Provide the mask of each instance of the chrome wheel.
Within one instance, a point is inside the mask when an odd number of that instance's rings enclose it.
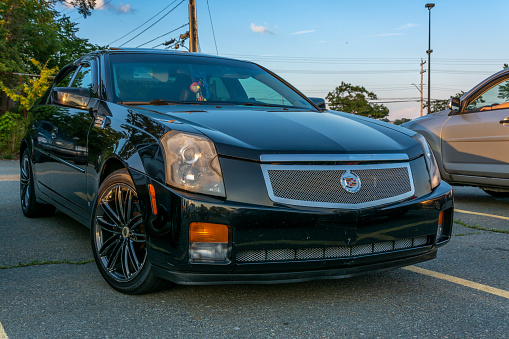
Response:
[[[95,248],[97,256],[105,272],[113,279],[118,282],[128,282],[134,279],[144,267],[147,258],[146,237],[140,205],[136,192],[131,186],[125,183],[117,183],[106,188],[98,198],[97,209],[95,215],[95,226],[93,230],[95,234]]]

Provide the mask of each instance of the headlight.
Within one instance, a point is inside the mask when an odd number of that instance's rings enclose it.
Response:
[[[225,196],[225,192],[222,175],[217,153],[213,142],[204,136],[174,131],[165,134],[161,140],[165,154],[166,178],[166,183],[175,187],[194,192],[220,196]]]
[[[428,171],[430,176],[431,182],[431,188],[433,189],[439,185],[441,180],[439,171],[437,163],[431,148],[425,138],[420,134],[416,134],[413,138],[418,141],[421,145],[423,149],[426,163]]]

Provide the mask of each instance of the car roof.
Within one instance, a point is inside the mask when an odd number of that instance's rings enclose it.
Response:
[[[250,63],[254,63],[248,60],[242,60],[207,54],[199,53],[184,51],[168,50],[164,49],[138,48],[128,48],[112,47],[108,47],[110,48],[90,52],[77,59],[76,62],[80,61],[83,57],[92,56],[97,56],[107,54],[156,54],[163,55],[161,54],[172,55],[183,55],[183,54],[195,57],[213,58],[218,59],[237,61],[241,61]]]

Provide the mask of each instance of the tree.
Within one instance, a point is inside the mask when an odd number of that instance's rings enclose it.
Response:
[[[336,88],[326,96],[331,109],[378,119],[382,119],[389,115],[389,110],[385,105],[371,102],[370,101],[378,99],[375,93],[370,92],[361,86],[354,86],[347,83],[341,82],[341,85]]]
[[[45,91],[51,82],[50,77],[58,71],[57,67],[50,69],[46,65],[42,65],[34,59],[31,59],[32,64],[39,69],[40,76],[31,78],[27,83],[21,84],[14,88],[9,88],[0,82],[0,91],[2,91],[12,100],[18,104],[18,109],[24,112],[8,111],[0,116],[0,153],[10,156],[17,153],[26,125],[31,119],[25,115],[28,110]]]
[[[0,72],[36,73],[37,69],[29,60],[34,59],[43,65],[50,60],[48,67],[52,68],[56,66],[60,67],[72,61],[80,54],[98,47],[89,43],[87,39],[81,39],[76,36],[76,23],[70,21],[69,17],[61,16],[54,8],[58,0],[5,0],[0,3]],[[77,5],[78,11],[86,17],[95,4],[95,0],[75,0],[67,2]]]
[[[402,119],[397,119],[394,121],[394,125],[399,125],[403,124],[412,120],[413,119],[405,118],[400,118]]]
[[[95,0],[1,0],[0,6],[0,153],[5,152],[11,154],[15,152],[25,123],[22,112],[32,105],[37,96],[46,90],[48,83],[48,77],[64,65],[73,61],[80,55],[100,47],[89,43],[87,39],[82,39],[76,36],[78,29],[75,23],[70,21],[69,17],[62,16],[55,9],[56,4],[65,2],[77,8],[78,12],[86,18],[90,14],[95,5]],[[30,76],[31,80],[27,82],[27,77],[19,74],[35,74],[39,77]],[[17,108],[12,102],[19,104]]]

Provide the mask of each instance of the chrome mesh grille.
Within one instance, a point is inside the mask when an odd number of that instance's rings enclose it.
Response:
[[[270,197],[274,202],[306,206],[331,207],[362,208],[404,199],[413,195],[414,189],[409,163],[397,163],[395,164],[346,165],[323,165],[319,166],[309,165],[261,165]],[[347,172],[354,173],[360,181],[360,189],[354,193],[349,192],[341,186],[341,176]]]
[[[401,239],[370,244],[346,247],[313,248],[301,249],[289,249],[253,250],[239,251],[236,255],[236,262],[255,262],[278,261],[291,261],[306,260],[329,259],[335,259],[346,258],[365,255],[385,253],[401,249],[415,248],[420,246],[429,245],[432,238],[431,236],[422,236],[414,238]]]

